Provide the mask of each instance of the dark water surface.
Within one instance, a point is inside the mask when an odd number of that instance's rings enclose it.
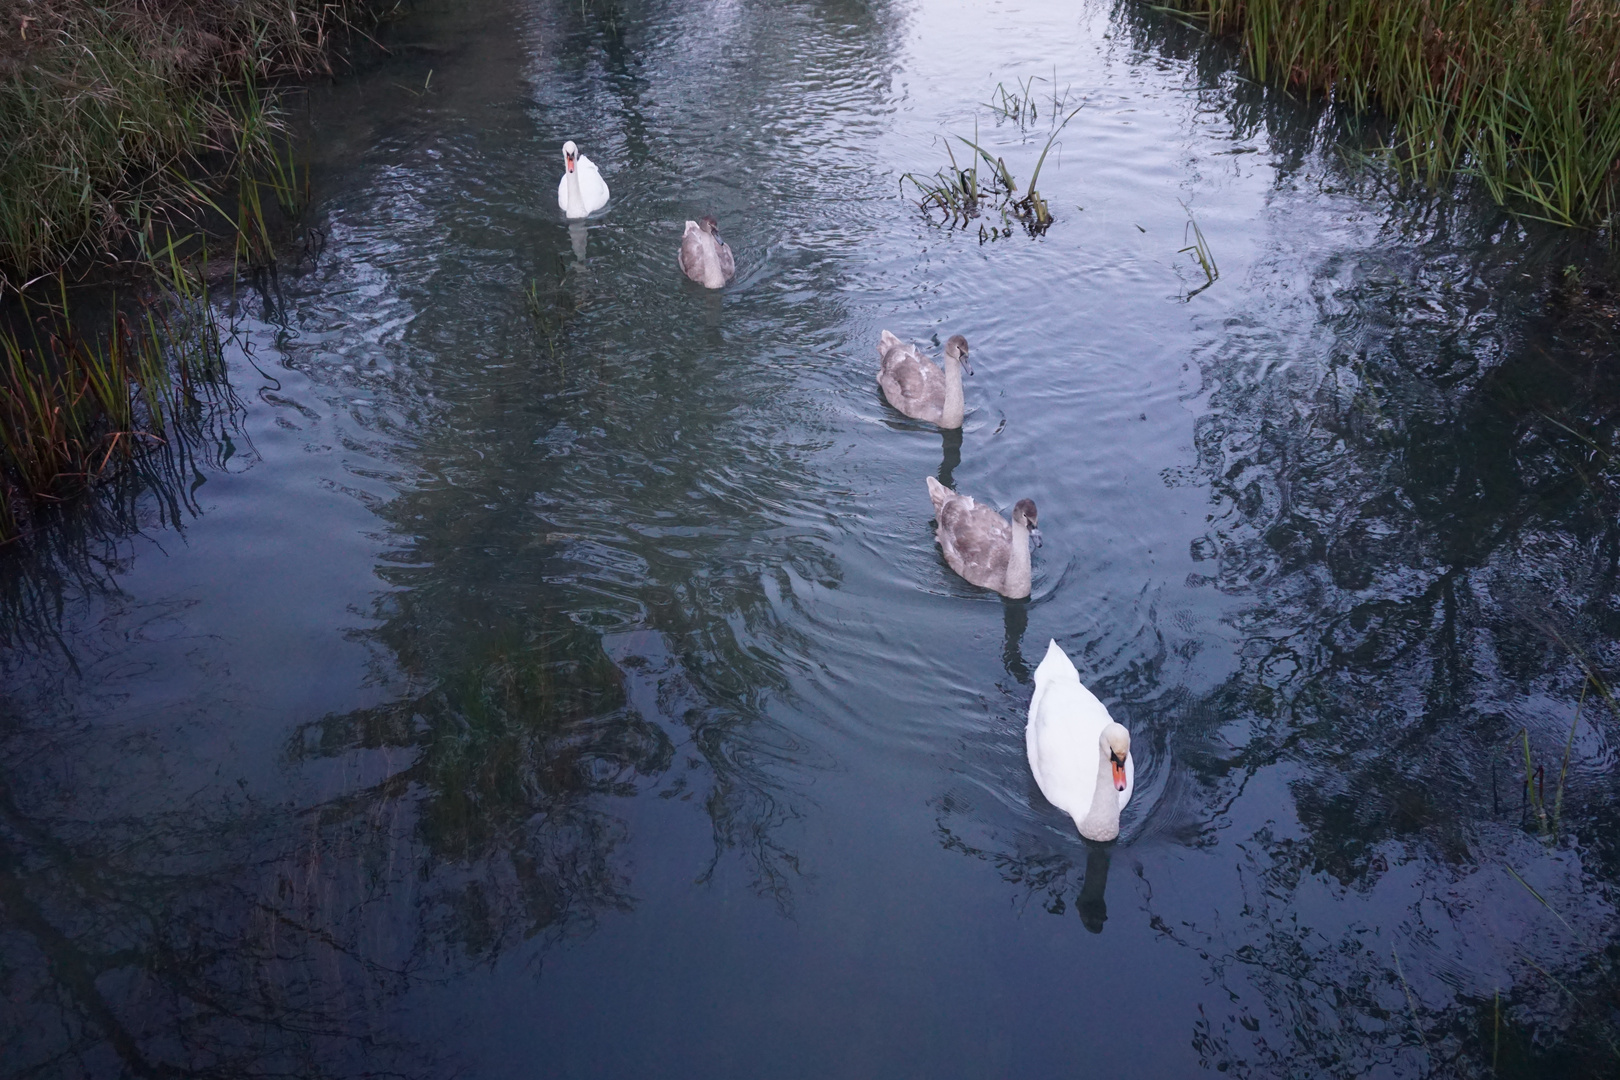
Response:
[[[1576,279],[1588,240],[1544,235],[1473,200],[1405,198],[1337,152],[1332,117],[1238,79],[1232,55],[1141,6],[855,0],[423,3],[385,36],[391,54],[310,99],[322,255],[237,312],[235,434],[175,520],[151,492],[137,536],[79,527],[10,572],[0,673],[0,1075],[27,1076],[817,1077],[1190,1076],[1615,1075],[1616,719],[1584,672],[1618,672],[1615,309]],[[1030,779],[1021,737],[1031,669],[1053,637],[1133,735],[1139,782],[1118,844],[1088,847]],[[1082,110],[1040,174],[1057,221],[1043,237],[941,231],[898,197],[899,174],[945,164],[944,134],[979,135],[1022,181],[1046,144],[1051,101],[1024,133],[983,106],[998,83],[1054,74]],[[932,544],[927,474],[1002,506],[1033,497],[1044,534],[1032,602],[1009,604],[953,578]],[[903,422],[877,399],[875,342],[882,328],[924,342],[965,333],[976,369],[960,439]],[[600,166],[615,195],[608,213],[572,235],[555,208],[561,143],[572,136]],[[673,268],[682,221],[716,214],[740,264],[733,287],[706,294]],[[1576,707],[1556,838],[1524,806],[1524,729],[1551,818]],[[1193,212],[1222,271],[1212,288],[1189,255]]]

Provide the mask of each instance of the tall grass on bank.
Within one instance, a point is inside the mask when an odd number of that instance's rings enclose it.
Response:
[[[1620,3],[1615,0],[1173,0],[1174,7],[1201,16],[1211,33],[1239,35],[1255,76],[1307,92],[1322,93],[1359,111],[1376,105],[1395,122],[1395,156],[1412,173],[1429,182],[1460,171],[1477,174],[1497,200],[1562,225],[1593,225],[1615,220],[1620,169]]]
[[[272,271],[285,239],[276,226],[295,220],[309,201],[308,173],[296,167],[273,87],[278,80],[329,72],[335,31],[354,32],[398,7],[401,0],[0,0],[0,302],[0,544],[29,531],[43,510],[131,465],[175,456],[176,423],[200,423],[209,401],[229,396],[220,353],[222,337],[202,286],[203,275],[182,265],[181,249],[208,263],[206,235],[222,236],[234,249],[234,266]],[[122,261],[134,267],[146,300],[108,305],[105,290],[69,293],[67,275]]]
[[[128,249],[135,237],[197,219],[210,205],[199,177],[237,174],[276,158],[274,109],[260,89],[274,80],[329,71],[332,31],[374,19],[392,0],[0,0],[0,240],[0,292],[89,259]]]

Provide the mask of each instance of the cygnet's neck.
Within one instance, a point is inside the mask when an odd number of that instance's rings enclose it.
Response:
[[[940,422],[942,428],[961,428],[964,417],[965,405],[962,381],[962,367],[959,358],[948,352],[945,357],[945,391]]]
[[[1104,736],[1099,736],[1098,772],[1091,807],[1085,817],[1078,822],[1079,831],[1083,837],[1097,841],[1110,841],[1116,839],[1119,833],[1120,811],[1118,792],[1114,784],[1109,746]]]
[[[1002,593],[1009,598],[1022,598],[1030,595],[1032,575],[1029,530],[1027,524],[1015,519],[1011,523],[1012,532],[1010,553]]]

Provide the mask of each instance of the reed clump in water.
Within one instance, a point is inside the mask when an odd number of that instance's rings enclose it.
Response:
[[[1032,174],[1025,195],[1018,197],[1018,183],[1002,157],[994,155],[980,143],[976,124],[974,139],[954,136],[970,150],[965,168],[957,163],[949,138],[944,141],[951,163],[930,177],[909,172],[902,175],[899,182],[902,196],[907,182],[913,184],[919,208],[929,215],[936,209],[943,214],[940,224],[948,228],[963,227],[986,210],[1000,213],[1000,223],[987,231],[981,224],[980,235],[981,243],[990,238],[1010,236],[1013,220],[1019,221],[1031,236],[1043,235],[1053,220],[1050,207],[1037,188],[1040,172],[1058,136],[1083,107],[1084,102],[1064,116],[1054,115],[1054,123]],[[1035,114],[1022,98],[1013,101],[1001,87],[1003,97],[1014,102],[1005,108],[1018,111],[1002,113],[1022,124],[1022,117]],[[989,185],[981,184],[978,164],[981,159],[988,167]]]
[[[0,544],[20,536],[37,510],[71,497],[152,448],[164,446],[174,421],[195,414],[205,401],[228,392],[221,349],[222,335],[201,287],[170,249],[169,269],[159,295],[130,309],[115,305],[101,333],[85,328],[69,303],[65,282],[58,278],[58,300],[45,308],[19,301],[14,322],[0,326]]]
[[[1498,202],[1521,206],[1532,215],[1566,225],[1600,224],[1615,217],[1616,182],[1620,177],[1620,4],[1613,0],[1175,0],[1178,8],[1201,16],[1212,33],[1237,35],[1257,77],[1328,96],[1358,110],[1377,105],[1395,121],[1397,159],[1427,182],[1462,171],[1479,175]]]
[[[271,80],[329,72],[333,32],[373,18],[395,0],[0,0],[0,220],[0,291],[129,246],[136,234],[203,213],[211,204],[197,176],[239,173],[277,159],[275,111],[259,88]]]

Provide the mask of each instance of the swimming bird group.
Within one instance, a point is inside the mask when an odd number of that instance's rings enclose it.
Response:
[[[1118,837],[1120,816],[1134,789],[1134,767],[1128,730],[1113,720],[1105,706],[1082,684],[1073,663],[1053,639],[1037,671],[1026,729],[1026,749],[1031,772],[1046,799],[1072,817],[1083,838],[1109,842]],[[970,583],[1018,601],[1030,596],[1032,585],[1032,548],[1042,545],[1036,503],[1026,498],[1015,503],[1009,520],[994,509],[927,476],[925,482],[935,513],[937,542],[950,568]],[[903,414],[948,430],[961,428],[965,414],[962,373],[972,374],[967,340],[958,333],[945,342],[943,369],[885,329],[880,335],[878,383],[886,402]]]
[[[1128,729],[1113,720],[1105,706],[1083,684],[1069,656],[1052,640],[1034,675],[1035,686],[1026,724],[1026,750],[1032,774],[1046,799],[1072,817],[1083,838],[1108,842],[1118,837],[1121,812],[1133,794],[1135,769]],[[924,479],[934,509],[937,541],[950,568],[970,583],[1017,601],[1029,597],[1032,586],[1032,548],[1042,545],[1035,502],[1026,498],[1015,503],[1009,520],[992,507],[957,492],[930,476]],[[877,383],[886,402],[905,416],[949,430],[961,429],[966,413],[962,374],[973,375],[967,340],[954,334],[945,343],[943,368],[885,329],[879,339]],[[712,215],[686,221],[676,262],[687,277],[708,289],[721,289],[735,277],[735,260]],[[570,140],[563,145],[565,169],[558,188],[558,204],[568,219],[586,218],[607,206],[610,191],[596,166]]]

